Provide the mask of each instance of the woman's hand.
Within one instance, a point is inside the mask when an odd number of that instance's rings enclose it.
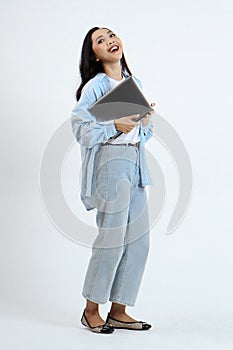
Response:
[[[133,120],[139,116],[139,114],[133,114],[133,115],[122,117],[118,119],[115,119],[114,122],[115,128],[120,131],[121,131],[126,134],[132,130],[137,124],[138,126],[138,122],[136,122]]]
[[[150,112],[146,114],[146,116],[141,119],[143,127],[144,126],[146,126],[147,125],[149,121],[150,115],[155,113],[155,110],[154,110],[150,111]],[[157,104],[153,102],[152,104],[151,102],[151,106],[153,107]]]

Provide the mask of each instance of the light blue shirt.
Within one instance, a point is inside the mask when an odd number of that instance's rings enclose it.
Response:
[[[82,173],[81,188],[81,199],[87,210],[94,209],[94,206],[90,206],[90,199],[92,195],[93,181],[95,181],[94,170],[95,155],[101,146],[101,142],[106,142],[111,137],[117,134],[117,131],[114,124],[114,120],[106,122],[98,122],[92,114],[88,111],[88,107],[109,91],[111,90],[111,84],[108,75],[105,73],[98,73],[95,77],[89,80],[83,87],[80,99],[76,103],[71,114],[71,121],[72,131],[76,140],[81,146]],[[142,187],[152,184],[152,180],[149,171],[146,160],[144,144],[151,138],[153,131],[153,123],[150,117],[149,123],[145,126],[143,126],[141,121],[139,121],[140,142],[139,147],[139,169],[140,177],[139,186]],[[142,84],[138,77],[133,76],[140,87],[142,90]]]

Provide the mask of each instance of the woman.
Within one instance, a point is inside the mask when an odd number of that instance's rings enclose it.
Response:
[[[152,327],[148,323],[136,320],[128,315],[125,310],[126,306],[133,306],[135,303],[147,258],[149,246],[149,226],[147,202],[145,185],[152,184],[145,157],[144,143],[152,136],[153,123],[150,117],[154,110],[137,123],[134,119],[136,115],[126,116],[106,122],[99,122],[87,111],[88,107],[128,76],[132,74],[129,69],[124,56],[122,42],[119,37],[107,28],[94,27],[90,29],[85,38],[83,44],[80,63],[81,84],[76,93],[77,102],[72,111],[71,123],[74,136],[81,146],[82,170],[81,199],[87,210],[97,209],[96,221],[98,228],[98,235],[93,245],[92,254],[87,271],[83,288],[82,294],[86,300],[86,305],[80,322],[94,332],[101,333],[112,333],[117,328],[147,330]],[[99,304],[107,303],[108,299],[113,302],[105,322],[99,313]],[[110,138],[114,137],[120,130],[122,134],[110,142]],[[138,84],[142,88],[141,81],[134,76]]]

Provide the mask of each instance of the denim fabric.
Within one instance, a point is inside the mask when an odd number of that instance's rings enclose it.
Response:
[[[96,221],[98,228],[98,234],[93,244],[92,253],[87,270],[82,293],[83,297],[97,303],[102,304],[107,302],[108,300],[130,306],[135,305],[149,250],[149,219],[148,212],[147,195],[145,187],[139,186],[140,181],[139,150],[136,146],[120,145],[106,145],[101,147],[96,157],[95,174],[96,179],[93,191],[94,204],[97,209]]]
[[[111,84],[107,74],[103,73],[98,73],[96,76],[88,81],[83,88],[80,99],[75,105],[72,110],[71,121],[72,131],[76,140],[81,146],[82,171],[81,192],[81,199],[86,209],[90,210],[95,208],[95,200],[93,197],[93,189],[95,186],[95,174],[94,172],[96,160],[96,155],[101,147],[101,143],[106,141],[117,133],[113,120],[105,123],[97,122],[95,118],[91,115],[87,109],[91,105],[97,100],[111,90]],[[149,123],[145,126],[142,125],[141,120],[139,123],[140,127],[139,168],[139,186],[143,187],[153,183],[149,171],[146,160],[144,146],[147,141],[151,138],[153,125],[151,117]],[[142,89],[142,84],[140,80],[134,76],[135,80]]]

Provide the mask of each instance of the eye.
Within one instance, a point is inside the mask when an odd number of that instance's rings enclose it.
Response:
[[[96,43],[100,44],[102,41],[103,40],[105,39],[101,39]],[[112,34],[111,32],[110,37],[115,36],[116,36],[113,32]]]

